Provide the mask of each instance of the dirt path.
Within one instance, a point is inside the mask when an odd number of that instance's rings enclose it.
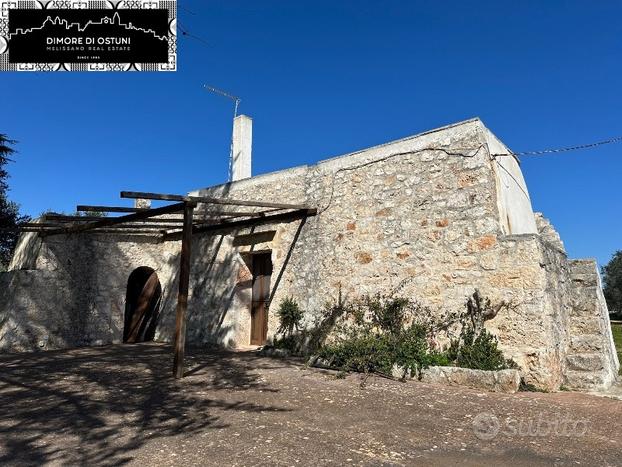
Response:
[[[402,383],[372,377],[361,390],[357,374],[338,380],[333,374],[310,369],[296,363],[256,357],[253,353],[229,353],[206,350],[189,351],[187,378],[177,382],[170,377],[171,353],[168,346],[143,344],[0,356],[0,465],[66,464],[99,465],[325,465],[329,464],[400,465],[622,465],[622,402],[576,393],[525,393],[507,395],[414,383]]]

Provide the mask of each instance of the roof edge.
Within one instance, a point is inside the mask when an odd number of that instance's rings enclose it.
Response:
[[[277,174],[283,174],[289,172],[294,172],[336,160],[353,156],[364,152],[376,150],[391,145],[401,143],[453,128],[473,123],[478,123],[488,130],[480,118],[476,116],[468,119],[449,124],[419,133],[405,137],[372,146],[364,148],[351,152],[319,160],[311,164],[304,164],[260,174],[254,175],[248,178],[232,182],[228,182],[192,190],[188,193],[196,193],[203,190],[214,189],[234,183],[237,184],[259,179],[260,178],[273,176]]]

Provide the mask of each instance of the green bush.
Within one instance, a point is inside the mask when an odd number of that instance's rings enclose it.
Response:
[[[393,362],[393,356],[394,350],[391,340],[388,336],[368,334],[361,334],[357,336],[353,336],[338,343],[326,346],[320,349],[319,356],[326,359],[330,360],[334,366],[347,371],[370,372],[376,372],[390,373]]]
[[[280,326],[277,332],[287,336],[291,336],[295,330],[299,330],[303,317],[304,313],[295,300],[291,297],[286,297],[281,303],[277,311],[280,322]]]
[[[363,300],[363,306],[369,310],[372,323],[382,330],[392,334],[397,334],[402,331],[408,318],[410,300],[399,297],[386,297],[381,295],[377,295],[373,297],[365,297]]]
[[[274,347],[290,350],[293,354],[302,355],[312,352],[344,371],[375,372],[390,374],[395,363],[415,375],[420,375],[421,370],[432,365],[446,366],[450,365],[483,370],[497,370],[516,367],[514,361],[505,359],[496,338],[484,328],[484,322],[494,317],[501,308],[508,305],[504,303],[493,307],[490,300],[476,292],[466,300],[464,311],[438,315],[410,299],[388,295],[366,296],[347,304],[340,295],[335,304],[327,305],[313,324],[301,330],[303,312],[292,297],[284,299],[277,311],[280,320],[279,335],[274,342]],[[442,350],[437,349],[430,344],[439,333],[449,333],[449,329],[460,330],[458,337],[450,340],[449,348]]]
[[[399,338],[396,343],[396,354],[395,363],[402,367],[410,370],[414,374],[419,374],[421,370],[430,366],[444,366],[449,365],[449,361],[445,354],[431,349],[429,343],[429,330],[420,324],[412,324],[411,326],[400,333]]]
[[[429,309],[422,307],[416,302],[404,298],[378,295],[371,297],[364,297],[353,305],[343,307],[336,330],[338,335],[332,344],[321,347],[318,355],[345,371],[354,371],[390,373],[394,363],[410,371],[417,376],[424,368],[434,365],[446,366],[450,365],[483,370],[498,370],[517,367],[514,361],[505,359],[496,338],[484,328],[484,322],[494,317],[501,308],[508,305],[503,303],[493,308],[489,299],[481,297],[476,291],[465,303],[465,310],[461,313],[451,313],[435,319]],[[434,349],[429,343],[439,331],[445,331],[455,324],[460,326],[459,337],[451,340],[450,347],[442,351]]]
[[[443,353],[435,352],[430,349],[426,330],[419,325],[413,325],[398,333],[375,333],[368,330],[359,330],[331,345],[324,346],[319,353],[320,357],[330,361],[334,366],[346,371],[369,372],[377,372],[390,375],[394,364],[410,370],[414,374],[418,375],[422,369],[432,365],[446,365],[450,362]]]
[[[365,297],[349,305],[340,305],[339,322],[336,327],[337,335],[333,343],[320,348],[319,356],[332,362],[332,364],[346,371],[375,372],[390,374],[394,363],[409,369],[414,373],[419,373],[421,369],[433,364],[446,362],[445,358],[430,349],[429,340],[431,329],[429,325],[418,322],[414,319],[422,309],[416,302],[400,297],[376,295],[372,297]]]
[[[475,290],[472,296],[468,298],[465,304],[466,312],[459,317],[461,328],[459,337],[452,340],[446,354],[452,365],[466,368],[486,370],[499,370],[518,367],[513,360],[505,358],[502,352],[498,347],[498,339],[484,328],[485,321],[494,318],[500,310],[512,306],[504,301],[494,307],[491,303],[491,299],[480,296],[479,290]]]
[[[450,362],[460,367],[484,370],[499,370],[517,367],[514,362],[505,358],[502,352],[498,347],[498,342],[497,338],[483,328],[477,335],[475,330],[467,327],[462,330],[459,340],[452,341],[452,343],[447,351],[447,356]]]

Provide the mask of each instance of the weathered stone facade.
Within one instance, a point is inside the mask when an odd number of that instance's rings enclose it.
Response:
[[[594,263],[569,261],[557,234],[547,221],[533,213],[517,158],[476,119],[325,161],[193,192],[202,195],[302,204],[318,208],[318,215],[301,221],[243,229],[228,235],[194,236],[188,335],[189,342],[214,342],[235,347],[249,344],[252,273],[247,264],[254,251],[272,252],[271,300],[273,310],[284,297],[293,296],[306,311],[308,322],[341,291],[347,298],[399,289],[400,294],[410,296],[435,310],[459,310],[476,288],[494,300],[510,300],[517,305],[488,322],[508,356],[520,363],[525,381],[553,390],[564,384],[582,388],[605,387],[616,377],[618,365]],[[25,239],[12,271],[0,275],[0,286],[5,292],[0,299],[0,347],[7,349],[49,348],[121,341],[125,290],[128,275],[140,265],[155,268],[164,289],[163,313],[157,335],[160,340],[170,339],[173,327],[179,243],[90,234]],[[269,313],[268,334],[272,336],[278,326],[274,311]]]

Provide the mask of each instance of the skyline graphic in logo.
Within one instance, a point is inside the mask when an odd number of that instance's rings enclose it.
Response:
[[[74,29],[79,32],[84,32],[91,25],[100,26],[106,24],[117,25],[122,27],[126,30],[136,30],[151,34],[156,38],[160,40],[166,40],[168,39],[167,35],[158,35],[151,29],[138,28],[133,26],[131,22],[126,24],[121,22],[119,12],[115,12],[112,16],[104,16],[98,21],[89,20],[84,27],[80,27],[80,23],[69,23],[66,19],[62,19],[57,15],[53,20],[51,15],[49,15],[40,27],[26,28],[28,29],[17,28],[15,32],[9,32],[9,39],[18,35],[27,35],[37,31],[44,30],[48,24],[53,25],[64,25],[67,31],[71,31]]]
[[[10,2],[10,8],[5,8],[7,1],[0,0],[2,7],[0,19],[0,70],[9,71],[170,71],[176,70],[176,3],[170,0],[122,1],[118,2],[88,1],[89,6],[107,6],[111,8],[83,8],[88,2],[51,1],[46,3],[27,1]],[[14,8],[14,6],[36,3],[46,8]],[[80,8],[51,8],[60,3]]]

